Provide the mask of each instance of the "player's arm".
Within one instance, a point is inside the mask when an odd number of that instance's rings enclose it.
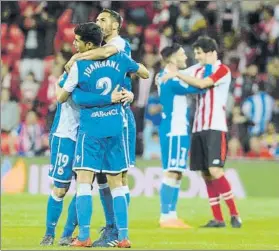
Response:
[[[147,79],[149,78],[149,72],[145,66],[143,64],[139,63],[138,64],[139,67],[136,73],[136,75],[140,77],[140,78]]]
[[[168,80],[166,84],[170,84],[172,89],[174,93],[178,95],[193,94],[200,94],[205,92],[207,90],[203,89],[197,88],[189,85],[185,83],[178,79],[171,79],[173,80]]]
[[[197,78],[186,75],[180,74],[182,73],[177,72],[176,77],[177,77],[188,84],[201,89],[208,88],[214,86],[215,82],[214,81],[211,77],[212,76],[202,79]]]
[[[104,45],[106,46],[99,47],[95,49],[90,50],[82,53],[79,53],[73,56],[75,59],[76,60],[93,60],[104,59],[109,57],[119,52],[116,46],[112,45]]]
[[[142,64],[137,62],[130,58],[125,54],[123,54],[124,63],[126,67],[126,72],[132,73],[136,73],[140,78],[147,79],[149,78],[149,72],[146,67]]]
[[[181,74],[182,73],[177,72],[177,77],[182,80],[188,84],[201,89],[207,88],[219,85],[220,84],[224,82],[222,81],[225,76],[230,73],[230,71],[228,67],[224,65],[221,65],[217,71],[209,76],[203,79],[201,79],[185,75]]]
[[[74,63],[73,67],[71,69],[63,87],[62,88],[58,85],[57,84],[56,90],[56,94],[58,102],[62,103],[66,102],[68,98],[71,94],[77,85],[78,83],[78,68],[77,63]]]
[[[69,61],[65,66],[66,71],[69,72],[69,71],[74,63],[75,62],[79,60],[93,60],[104,59],[109,57],[117,53],[118,53],[119,49],[114,45],[107,45],[95,49],[89,50],[85,52],[81,53],[78,53],[72,56],[72,57]]]
[[[105,95],[95,94],[83,91],[81,89],[77,88],[73,91],[72,96],[72,100],[77,104],[81,106],[92,107],[102,105],[107,105],[112,103],[116,103],[120,102],[123,96],[121,90],[119,90],[119,85],[117,85],[115,89],[113,91],[111,95]]]

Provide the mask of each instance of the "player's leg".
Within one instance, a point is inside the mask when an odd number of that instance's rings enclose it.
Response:
[[[122,174],[122,180],[124,192],[125,194],[128,207],[129,207],[130,203],[130,193],[128,179],[128,171],[124,172]],[[131,167],[131,166],[132,165],[128,166]]]
[[[182,176],[182,172],[185,171],[187,164],[187,159],[189,144],[189,138],[185,136],[172,136],[168,137],[164,136],[161,139],[162,158],[164,171],[164,173],[160,193],[161,203],[161,207],[160,226],[164,228],[190,228],[182,221],[177,218],[176,208],[178,200],[179,193]]]
[[[54,240],[55,236],[55,231],[57,224],[58,221],[61,215],[63,207],[63,199],[70,186],[70,183],[66,184],[65,183],[55,182],[55,184],[52,190],[51,194],[48,199],[47,205],[46,224],[46,231],[44,236],[40,244],[40,245],[44,246],[53,245]]]
[[[77,140],[75,161],[74,162],[73,169],[77,174],[77,191],[76,204],[79,232],[77,239],[75,239],[71,245],[78,247],[88,247],[92,245],[90,238],[90,227],[91,217],[93,209],[92,196],[92,184],[94,177],[94,172],[99,172],[100,171],[96,168],[101,166],[103,155],[103,150],[99,140],[93,137],[80,133]]]
[[[214,183],[212,180],[212,176],[210,174],[208,170],[204,170],[203,172],[202,170],[202,176],[205,182],[208,195],[209,202],[214,219],[209,221],[208,223],[203,226],[204,227],[212,227],[216,228],[225,227],[225,225],[223,215],[221,209],[220,201],[220,197],[218,192],[215,188]]]
[[[77,219],[76,204],[76,194],[75,194],[72,199],[68,207],[68,211],[66,223],[61,237],[58,243],[61,246],[66,246],[70,245],[73,240],[72,235],[78,223]],[[74,173],[75,179],[76,181],[76,173]]]
[[[115,222],[113,210],[112,196],[111,193],[107,180],[106,174],[102,173],[97,173],[96,175],[97,181],[99,188],[99,192],[100,198],[103,208],[105,216],[106,224],[106,226],[111,228],[114,226]]]
[[[218,193],[214,190],[211,181],[211,177],[207,168],[208,158],[208,152],[206,138],[206,132],[197,132],[192,134],[190,152],[191,153],[190,160],[190,171],[201,171],[203,179],[205,180],[209,201],[214,218],[215,219],[210,221],[201,227],[213,227],[212,225],[216,225],[214,227],[220,227],[224,224],[222,220],[223,218],[220,205]]]
[[[170,214],[171,207],[174,200],[177,181],[180,178],[177,176],[181,175],[179,173],[170,171],[165,171],[164,174],[160,191],[161,205],[161,212],[160,221],[161,227],[164,223],[164,222],[172,218],[173,218],[173,214]],[[175,207],[174,205],[173,208]]]
[[[108,184],[106,174],[102,173],[101,173],[96,174],[96,175],[99,188],[100,199],[102,204],[105,216],[106,224],[106,226],[101,229],[101,234],[99,238],[93,242],[92,246],[95,247],[110,247],[110,243],[118,239],[118,229],[117,231],[115,220],[113,208],[113,201],[110,188]],[[108,166],[107,162],[106,164],[105,162],[104,166]]]
[[[118,230],[116,226],[115,221],[114,212],[110,205],[113,205],[113,200],[111,196],[111,201],[107,201],[107,203],[103,205],[104,210],[106,218],[106,226],[102,229],[102,233],[99,239],[93,242],[93,247],[109,247],[114,245],[114,241],[118,239]],[[129,143],[128,141],[129,139],[127,127],[128,120],[126,115],[125,119],[126,123],[126,127],[124,129],[122,137],[119,137],[119,142],[113,147],[117,149],[117,146],[122,147],[121,151],[123,154],[123,159],[129,163],[129,146],[128,148]],[[127,171],[122,173],[122,189],[124,192],[126,197],[127,205],[129,205],[130,199],[130,195],[128,185]],[[105,158],[103,168],[104,170],[108,170],[111,168],[110,165],[115,165],[116,159],[110,160],[112,164],[108,163],[108,158]],[[97,181],[99,176],[101,178],[100,183],[104,183],[104,181],[108,179],[97,174]],[[110,188],[106,188],[111,194]],[[125,167],[128,165],[124,162]],[[111,149],[107,151],[112,151]],[[113,225],[110,224],[113,222]],[[108,197],[105,199],[109,199]],[[107,204],[112,203],[109,205]],[[101,199],[102,201],[102,196]]]
[[[161,211],[160,218],[160,224],[161,226],[161,222],[168,220],[170,218],[169,215],[171,202],[173,197],[174,189],[172,186],[175,182],[172,182],[171,177],[167,177],[172,174],[168,172],[168,167],[170,163],[171,157],[171,151],[170,147],[172,148],[173,137],[172,136],[168,137],[163,133],[161,131],[159,135],[160,137],[161,154],[162,158],[162,165],[164,173],[162,182],[160,190],[160,207]]]
[[[227,152],[227,136],[225,132],[210,130],[207,136],[208,158],[208,168],[211,178],[211,182],[219,196],[222,196],[226,203],[229,209],[231,217],[231,226],[237,228],[241,227],[241,222],[232,191],[231,186],[224,174],[224,170],[223,168],[225,163]]]
[[[176,211],[179,195],[179,193],[181,185],[181,181],[183,176],[182,173],[186,170],[187,166],[189,148],[190,144],[190,138],[187,134],[187,136],[178,136],[177,139],[177,147],[176,151],[177,155],[176,154],[177,162],[177,167],[174,169],[177,169],[177,174],[175,177],[175,181],[176,179],[172,200],[170,207],[170,211],[169,213],[171,218],[177,219],[177,209]]]
[[[55,230],[56,226],[61,214],[63,206],[63,199],[69,188],[71,182],[72,176],[72,172],[73,154],[75,146],[75,142],[70,139],[66,138],[61,138],[51,135],[50,143],[51,153],[51,167],[49,171],[49,177],[54,180],[54,186],[48,200],[47,206],[46,227],[46,231],[45,236],[42,241],[40,245],[51,245],[54,239],[55,235]]]
[[[123,135],[122,135],[118,137],[113,137],[109,140],[107,145],[108,149],[106,157],[109,165],[108,170],[102,170],[107,173],[108,182],[110,187],[113,199],[113,208],[115,216],[115,220],[118,231],[118,247],[125,248],[131,247],[130,241],[128,239],[128,207],[123,180],[123,172],[127,171],[129,164],[124,144],[125,144]]]
[[[133,167],[135,166],[136,158],[136,124],[135,120],[134,115],[130,107],[128,107],[124,110],[126,111],[127,126],[124,130],[124,134],[126,149],[126,153],[128,157],[129,165],[129,167]],[[128,183],[128,176],[126,171],[124,174],[123,172],[123,184],[128,205],[129,207],[130,201],[130,193]]]
[[[128,207],[124,189],[123,188],[122,177],[122,173],[114,175],[112,174],[108,174],[108,181],[111,189],[113,200],[113,205],[115,216],[116,224],[118,231],[118,239],[119,243],[123,242],[127,240],[128,240]]]
[[[208,131],[203,131],[201,132],[197,132],[192,135],[191,148],[190,169],[196,171],[201,171],[202,175],[206,185],[208,196],[209,202],[214,219],[210,221],[201,227],[215,227],[213,228],[225,227],[225,222],[224,224],[218,192],[215,189],[212,183],[212,178],[209,172],[208,167],[208,158],[207,135]]]
[[[178,219],[177,212],[177,207],[179,195],[179,193],[181,185],[181,181],[183,176],[181,172],[178,172],[175,178],[175,182],[173,194],[171,203],[169,211],[170,218],[174,219]]]
[[[77,190],[76,205],[78,222],[79,232],[77,239],[73,241],[72,246],[83,247],[89,247],[93,244],[90,239],[90,228],[91,218],[93,210],[93,206],[91,186],[93,181],[94,175],[94,171],[85,170],[76,170],[77,174]]]

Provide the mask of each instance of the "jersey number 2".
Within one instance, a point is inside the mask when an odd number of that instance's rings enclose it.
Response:
[[[104,89],[102,93],[100,94],[102,95],[106,95],[110,92],[112,87],[112,83],[111,79],[107,77],[102,77],[104,78],[100,78],[97,82],[96,87],[98,89]]]

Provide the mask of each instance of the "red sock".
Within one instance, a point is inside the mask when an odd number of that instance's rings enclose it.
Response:
[[[225,176],[223,176],[218,179],[216,179],[212,181],[215,188],[218,192],[224,199],[230,211],[231,216],[237,216],[238,214],[232,191],[231,192],[231,187],[228,181]]]
[[[216,191],[215,190],[214,185],[212,181],[205,181],[206,185],[209,199],[209,203],[211,207],[212,212],[215,220],[220,221],[224,221],[221,210],[220,203],[219,193]]]

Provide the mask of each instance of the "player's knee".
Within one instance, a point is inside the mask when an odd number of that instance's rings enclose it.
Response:
[[[210,175],[213,177],[211,178],[217,179],[224,175],[224,172],[222,168],[218,167],[210,167],[209,169]]]
[[[177,180],[181,180],[183,176],[182,172],[178,172],[177,176]]]
[[[107,179],[106,174],[102,173],[97,173],[96,175],[97,183],[100,184],[106,184],[107,183]]]
[[[84,185],[84,183],[92,185],[91,184],[93,183],[94,177],[94,172],[86,170],[78,170],[77,173],[77,183],[80,184],[78,183],[83,183]]]
[[[122,177],[122,182],[123,186],[128,186],[128,176],[127,171],[125,172],[123,172]]]
[[[181,172],[173,171],[169,171],[165,172],[164,176],[167,178],[169,178],[179,180],[182,178],[182,174]]]
[[[201,173],[204,180],[207,181],[211,181],[212,179],[212,177],[209,171],[210,170],[205,170],[207,171],[202,171]]]
[[[52,191],[53,191],[53,194],[57,197],[61,199],[64,198],[64,197],[66,194],[69,188],[70,187],[62,187],[64,188],[58,187],[54,187]]]
[[[122,178],[122,174],[113,175],[109,174],[108,173],[107,178],[110,189],[119,188],[117,187],[122,187],[123,185]]]

